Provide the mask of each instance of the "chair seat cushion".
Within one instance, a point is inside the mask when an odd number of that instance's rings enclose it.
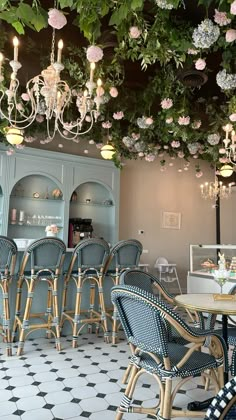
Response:
[[[182,377],[197,376],[203,371],[203,366],[205,369],[212,368],[216,368],[222,364],[222,361],[218,361],[212,356],[206,353],[199,351],[194,351],[192,354],[183,366],[177,370],[176,366],[188,351],[189,349],[181,345],[173,343],[168,343],[168,349],[169,355],[171,362],[171,370],[165,370],[162,357],[160,357],[157,353],[157,357],[162,361],[159,365],[155,362],[153,358],[146,353],[142,353],[138,356],[131,356],[131,362],[140,367],[146,370],[151,373],[155,373],[163,377],[174,377],[178,376]]]

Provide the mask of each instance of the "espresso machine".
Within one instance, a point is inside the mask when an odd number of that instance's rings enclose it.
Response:
[[[93,228],[92,223],[92,219],[72,218],[70,219],[69,220],[69,233],[68,244],[69,248],[72,248],[76,246],[79,242],[85,238],[91,238],[92,236]]]

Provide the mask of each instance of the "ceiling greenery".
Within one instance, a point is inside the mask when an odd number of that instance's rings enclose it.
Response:
[[[48,26],[48,10],[55,7],[63,12],[68,21],[67,25],[78,27],[83,37],[83,47],[79,47],[78,39],[71,39],[71,44],[63,51],[64,77],[76,91],[82,88],[88,77],[88,70],[86,62],[86,46],[97,45],[103,49],[104,58],[96,70],[97,75],[104,80],[105,95],[99,119],[86,139],[99,145],[108,135],[117,152],[113,160],[119,166],[122,157],[130,159],[144,159],[150,162],[158,158],[164,167],[167,155],[174,159],[178,157],[188,161],[190,157],[206,160],[215,164],[225,163],[219,152],[223,136],[222,126],[229,123],[236,125],[236,1],[228,0],[115,0],[58,0],[55,4],[37,0],[31,2],[0,0],[0,18],[3,23],[0,47],[6,46],[7,36],[7,27],[12,26],[20,35],[29,36],[30,29],[39,32]],[[27,135],[31,140],[43,127],[43,122],[37,121]],[[41,61],[45,61],[48,56],[42,54]],[[197,174],[202,173],[197,163]],[[59,35],[63,38],[63,30]]]

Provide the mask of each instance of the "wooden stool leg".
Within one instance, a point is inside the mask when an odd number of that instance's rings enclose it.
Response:
[[[94,280],[90,279],[90,305],[89,309],[90,315],[90,319],[94,318],[93,317],[95,301],[95,288],[96,284]],[[92,331],[92,324],[88,324],[88,332],[91,333]]]
[[[58,276],[56,275],[53,282],[53,313],[54,319],[53,319],[55,327],[56,333],[56,349],[59,351],[61,351],[60,332],[61,332],[60,328],[59,319],[58,298]]]
[[[104,328],[104,341],[109,342],[109,337],[107,320],[105,306],[103,291],[103,287],[102,282],[103,282],[103,278],[101,275],[99,278],[99,285],[98,289],[99,293],[99,300],[101,311],[101,320],[103,324]]]
[[[35,281],[32,277],[29,281],[27,296],[25,309],[24,313],[23,320],[19,334],[19,342],[18,346],[17,355],[20,356],[23,352],[24,348],[25,336],[25,331],[27,328],[29,324],[30,313],[32,305],[33,298],[34,292]]]
[[[11,356],[12,354],[12,338],[11,334],[10,317],[9,298],[9,292],[8,281],[6,278],[3,282],[3,332],[5,337],[6,345],[6,350],[7,356]]]
[[[73,322],[73,332],[72,347],[75,348],[78,346],[78,325],[80,321],[81,309],[82,289],[82,278],[79,274],[78,279],[76,285],[77,288],[76,295],[75,310]]]

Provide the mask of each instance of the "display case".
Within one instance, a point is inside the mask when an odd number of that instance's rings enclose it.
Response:
[[[213,271],[218,268],[219,257],[219,253],[224,255],[226,262],[226,267],[230,272],[230,276],[227,282],[224,286],[224,292],[228,293],[229,291],[236,282],[236,245],[200,245],[190,245],[190,271],[188,272],[187,285],[187,293],[215,293],[219,292],[219,286],[214,280]]]
[[[233,259],[233,265],[236,258],[236,245],[203,245],[190,245],[190,272],[202,274],[203,273],[209,274],[213,270],[218,268],[219,253],[224,255],[226,262],[226,268],[228,269],[232,268],[232,274],[236,274],[236,268],[232,267],[232,259]]]

